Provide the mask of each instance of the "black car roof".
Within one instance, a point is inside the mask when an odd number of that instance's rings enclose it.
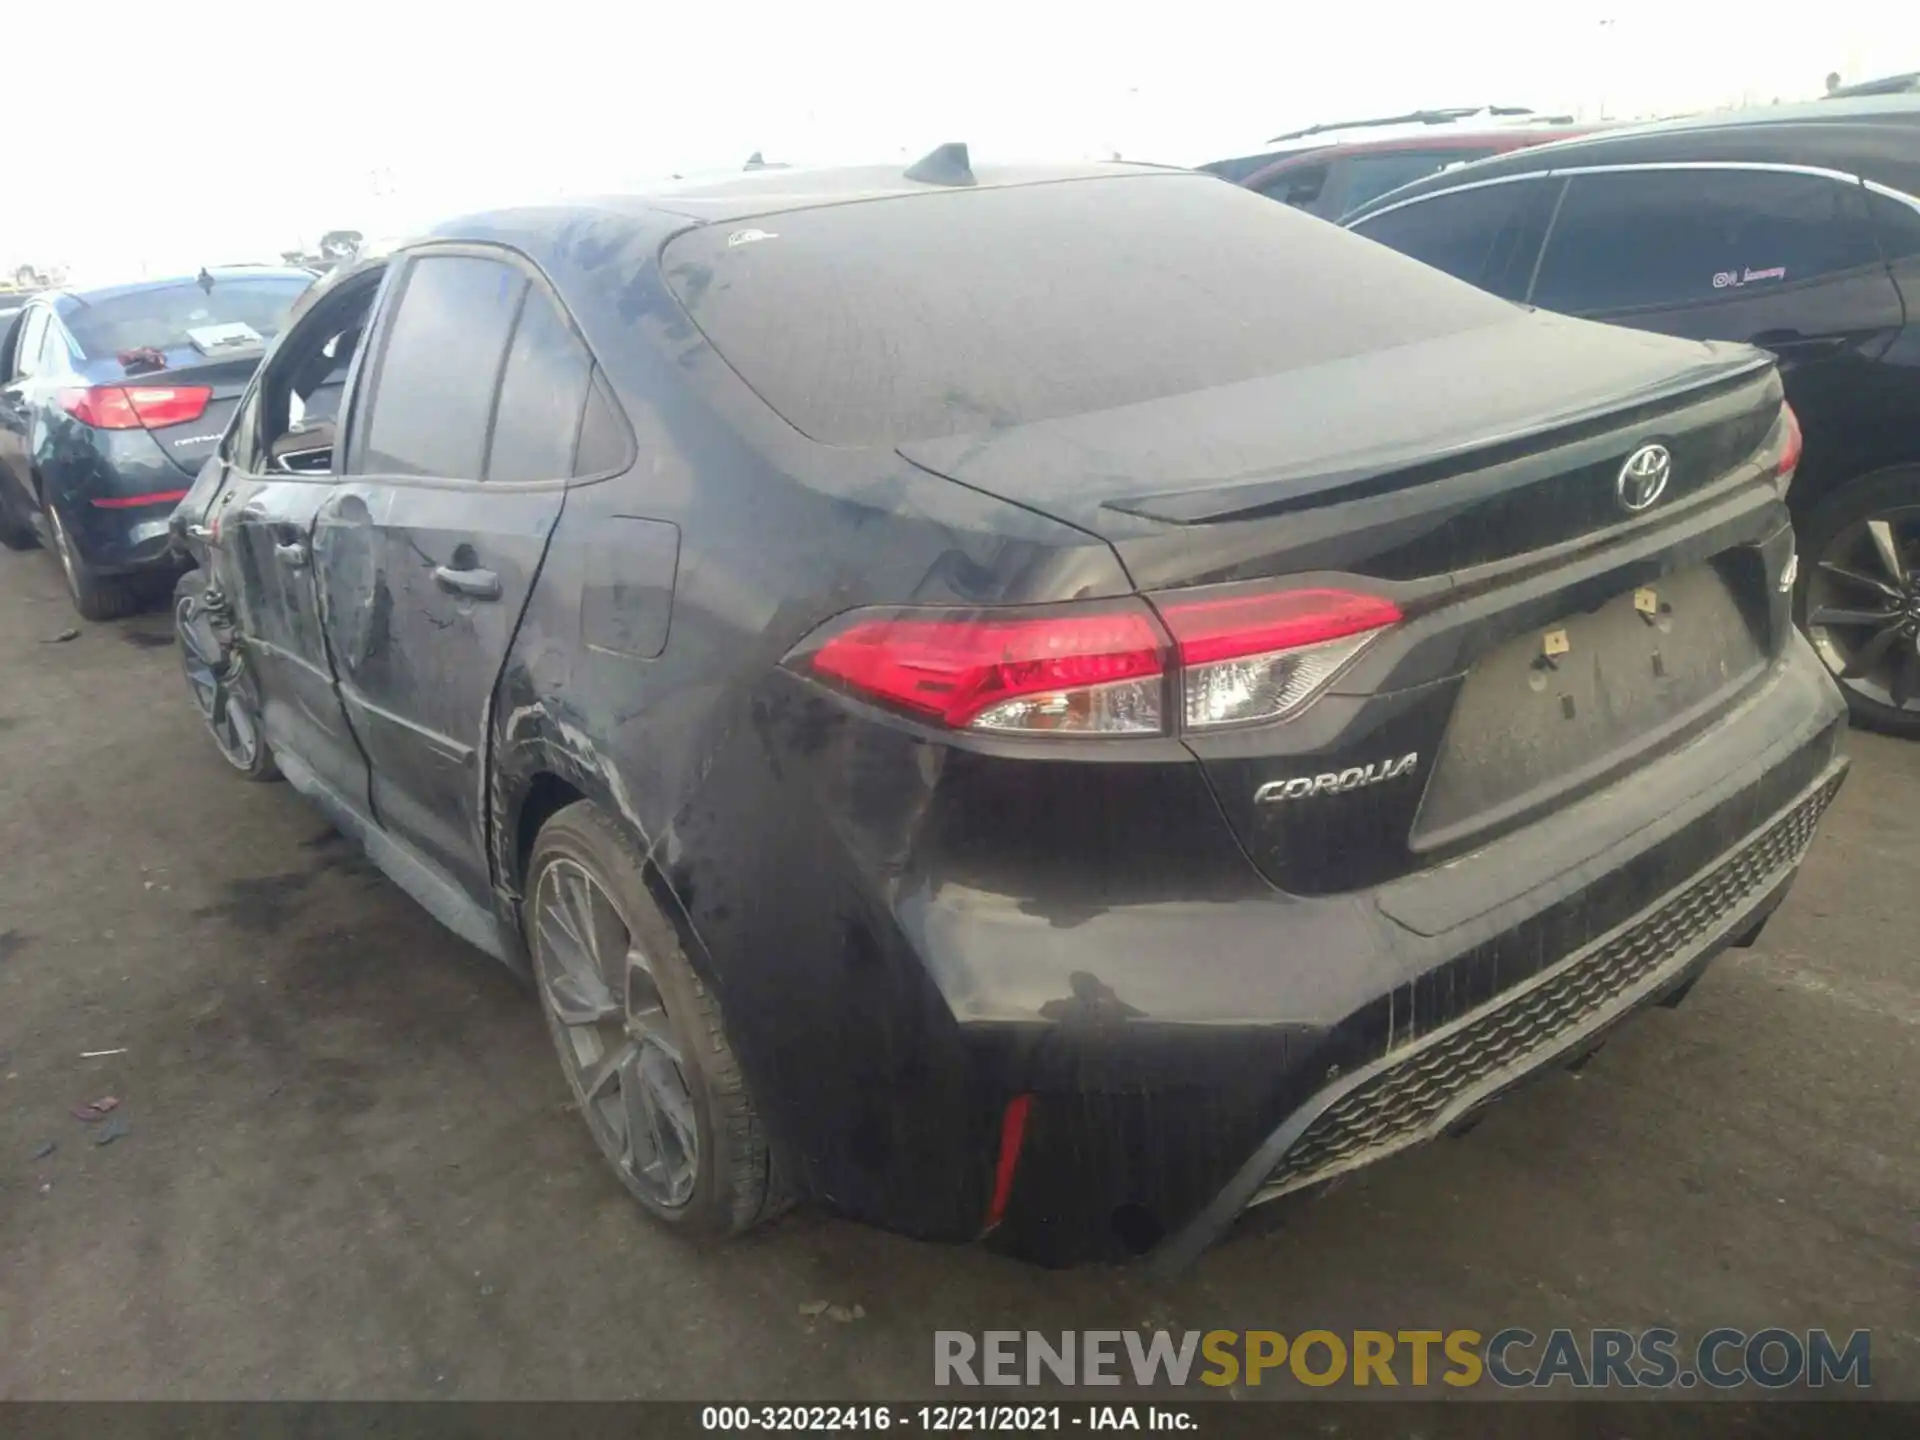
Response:
[[[1920,96],[1886,96],[1714,113],[1613,129],[1530,148],[1443,172],[1388,193],[1343,222],[1348,224],[1420,196],[1506,176],[1599,165],[1716,162],[1800,165],[1857,174],[1920,198]]]
[[[592,197],[548,206],[518,207],[477,213],[445,221],[410,242],[513,239],[556,234],[570,222],[596,216],[630,218],[639,228],[668,233],[700,224],[726,223],[833,205],[925,195],[1121,177],[1196,176],[1197,172],[1178,167],[1114,161],[1029,164],[973,165],[970,184],[944,184],[908,179],[905,165],[762,169],[714,180],[667,184],[634,193]]]

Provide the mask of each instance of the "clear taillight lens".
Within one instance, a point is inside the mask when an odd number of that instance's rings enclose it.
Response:
[[[1372,635],[1361,635],[1304,648],[1187,668],[1183,673],[1183,718],[1188,729],[1206,729],[1284,719],[1307,703],[1370,642]]]
[[[1289,717],[1308,703],[1383,630],[1402,619],[1398,606],[1380,597],[1338,589],[1318,588],[1275,592],[1254,590],[1200,599],[1163,598],[1160,611],[1174,638],[1181,669],[1182,716],[1188,730],[1201,730],[1274,721]]]

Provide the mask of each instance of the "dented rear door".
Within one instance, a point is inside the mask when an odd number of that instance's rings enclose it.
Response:
[[[352,417],[345,477],[317,517],[314,545],[325,625],[342,701],[368,758],[374,818],[396,839],[484,904],[490,888],[485,839],[487,721],[491,696],[565,499],[581,416],[591,384],[591,363],[554,300],[530,274],[505,256],[469,247],[422,252],[409,262],[395,308],[381,324],[371,387]]]

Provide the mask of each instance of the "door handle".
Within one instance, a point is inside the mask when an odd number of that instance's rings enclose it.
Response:
[[[304,568],[309,562],[309,549],[303,540],[283,543],[276,543],[274,547],[276,558],[286,567],[295,569]]]
[[[472,568],[458,569],[442,565],[434,570],[435,579],[441,588],[450,592],[481,600],[498,600],[503,590],[499,577],[495,572]]]

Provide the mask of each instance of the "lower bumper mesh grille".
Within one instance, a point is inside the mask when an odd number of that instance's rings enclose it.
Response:
[[[1534,1051],[1545,1064],[1556,1040],[1624,1003],[1624,996],[1761,897],[1809,847],[1817,822],[1840,787],[1842,776],[1835,774],[1744,845],[1623,930],[1418,1045],[1362,1080],[1316,1116],[1284,1155],[1255,1198],[1268,1200],[1431,1136],[1456,1101],[1493,1076],[1524,1073]]]

